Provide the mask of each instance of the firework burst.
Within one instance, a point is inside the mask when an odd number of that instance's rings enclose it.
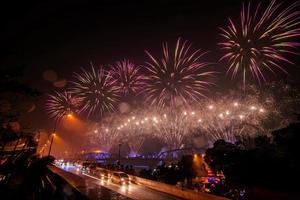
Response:
[[[202,52],[199,50],[191,51],[191,45],[186,41],[182,42],[179,37],[174,50],[170,49],[166,42],[163,46],[163,58],[158,59],[153,56],[147,50],[146,52],[149,57],[149,61],[145,63],[146,75],[145,83],[143,88],[147,101],[154,105],[157,105],[161,107],[185,104],[187,105],[190,101],[198,102],[201,98],[205,96],[204,92],[208,91],[208,85],[209,87],[212,83],[206,79],[214,74],[214,72],[205,70],[211,63],[202,60],[203,56],[208,52]]]
[[[81,99],[83,107],[82,108],[83,111],[87,111],[89,117],[92,113],[100,113],[101,116],[106,111],[110,112],[115,110],[115,105],[118,101],[120,96],[119,93],[119,88],[116,84],[116,80],[114,80],[110,74],[101,68],[95,69],[94,66],[91,66],[91,70],[87,71],[83,69],[81,73],[75,73],[75,80],[73,83],[72,92]]]
[[[169,150],[182,148],[184,145],[184,140],[190,135],[191,135],[194,125],[194,118],[196,113],[192,111],[191,112],[183,111],[179,109],[175,111],[177,112],[168,112],[168,110],[159,115],[161,117],[154,116],[152,119],[156,137],[162,140],[167,146]]]
[[[116,84],[118,85],[120,89],[122,94],[128,94],[137,93],[140,89],[142,85],[143,76],[139,67],[132,63],[128,60],[124,60],[122,61],[116,62],[115,65],[111,66],[111,71],[112,77],[116,80]]]
[[[125,116],[123,120],[123,123],[118,126],[117,128],[122,135],[126,138],[131,151],[131,155],[135,156],[138,155],[143,144],[146,139],[151,131],[152,125],[150,118],[151,114],[146,110],[140,110],[138,109],[130,114],[129,116]]]
[[[296,54],[296,47],[300,45],[297,41],[296,41],[300,34],[300,30],[299,23],[300,17],[299,6],[299,0],[284,9],[282,3],[277,3],[276,0],[272,0],[268,6],[263,10],[260,3],[254,10],[249,3],[247,6],[243,5],[240,15],[240,22],[235,22],[229,18],[229,23],[227,27],[221,29],[221,35],[223,39],[219,44],[224,53],[220,60],[226,60],[229,66],[227,70],[227,74],[230,74],[232,79],[236,77],[242,76],[244,88],[247,80],[249,72],[255,80],[260,83],[266,81],[266,73],[271,72],[275,74],[275,69],[285,72],[287,71],[279,64],[282,62],[293,64],[286,56],[286,54]]]
[[[272,131],[283,128],[296,121],[297,121],[295,114],[300,112],[300,98],[298,90],[291,87],[285,83],[276,81],[277,82],[269,82],[265,84],[260,88],[254,85],[250,85],[246,88],[245,93],[253,99],[257,99],[259,102],[263,102],[265,106],[269,111],[268,118],[263,121],[259,126],[264,129],[266,133],[271,134]]]
[[[80,108],[81,103],[79,99],[71,94],[72,93],[68,92],[64,91],[66,92],[55,92],[55,94],[49,94],[46,103],[46,110],[51,118],[58,120],[60,119],[68,113],[70,112],[79,114],[78,113],[80,112],[79,106]]]
[[[119,132],[115,128],[111,126],[111,123],[108,123],[102,122],[100,123],[94,123],[89,126],[90,127],[86,135],[90,139],[90,143],[101,149],[101,151],[108,153],[110,152],[113,145],[118,141],[119,137]]]
[[[197,130],[201,133],[205,133],[211,142],[213,142],[219,139],[234,143],[239,137],[248,136],[254,135],[258,133],[264,133],[264,130],[260,126],[263,121],[268,117],[267,112],[265,108],[257,99],[252,97],[248,97],[244,99],[240,98],[235,99],[229,98],[225,96],[217,101],[213,101],[202,104],[205,106],[198,110],[199,114],[198,119],[198,126],[201,128]]]

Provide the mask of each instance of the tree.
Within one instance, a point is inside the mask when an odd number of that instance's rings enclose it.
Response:
[[[300,167],[299,157],[297,156],[299,139],[300,123],[294,123],[285,128],[277,130],[272,133],[272,137],[262,136],[257,136],[253,138],[247,138],[247,140],[242,140],[234,144],[228,143],[222,140],[216,141],[214,144],[213,148],[208,149],[206,152],[205,160],[212,169],[216,171],[222,171],[225,175],[227,184],[234,186],[245,187],[262,187],[277,190],[294,190],[297,185],[287,184],[299,179],[299,175],[297,172]]]
[[[183,177],[181,177],[182,180],[187,179],[188,185],[191,185],[192,181],[192,177],[193,179],[196,175],[196,171],[194,167],[193,155],[184,155],[178,163],[179,170],[179,174]]]

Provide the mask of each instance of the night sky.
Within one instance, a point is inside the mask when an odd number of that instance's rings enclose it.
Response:
[[[91,61],[96,65],[107,64],[126,58],[138,64],[142,64],[146,58],[145,49],[149,50],[157,55],[161,52],[161,43],[167,41],[174,45],[177,38],[181,37],[192,42],[194,47],[212,51],[207,58],[216,62],[221,55],[216,44],[219,40],[218,27],[226,25],[228,16],[233,18],[238,16],[243,0],[210,0],[180,1],[172,0],[150,1],[126,1],[102,0],[100,1],[30,1],[15,1],[5,6],[0,6],[1,20],[1,30],[0,35],[1,53],[0,65],[5,66],[23,65],[27,67],[24,80],[44,93],[50,93],[54,90],[60,90],[64,88],[57,88],[50,82],[43,79],[43,73],[47,70],[54,70],[58,76],[58,80],[71,79],[73,71],[79,71],[81,67],[88,67]],[[29,113],[25,117],[31,127],[36,128],[51,129],[53,122],[47,118],[43,105],[45,99],[43,95],[34,112]],[[299,82],[299,62],[294,58],[296,65],[286,67],[291,72],[289,76],[281,74],[280,78],[287,80],[297,86]],[[220,88],[236,84],[221,77],[219,81]],[[78,144],[77,137],[69,137],[71,143]],[[62,130],[62,136],[70,135],[70,131]],[[222,72],[222,65],[215,65],[216,69]],[[254,0],[253,3],[259,2]]]

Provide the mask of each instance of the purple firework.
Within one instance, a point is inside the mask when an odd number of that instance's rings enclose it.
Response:
[[[112,67],[111,72],[112,76],[116,81],[116,83],[119,87],[122,93],[125,94],[137,93],[141,88],[143,79],[143,76],[139,67],[132,63],[128,60],[122,60],[124,61],[119,61],[115,63],[115,64],[110,67]]]
[[[299,1],[296,2],[285,8],[283,7],[282,2],[276,4],[276,0],[272,0],[268,6],[264,9],[262,9],[260,4],[253,10],[250,3],[246,6],[243,4],[239,20],[233,20],[229,18],[228,24],[225,28],[221,28],[221,37],[224,39],[219,44],[224,53],[220,60],[225,60],[228,64],[227,72],[232,78],[241,77],[245,89],[246,79],[252,76],[257,81],[261,84],[261,82],[266,81],[266,76],[267,72],[276,73],[276,69],[286,73],[286,70],[281,66],[281,62],[292,64],[292,62],[285,56],[288,54],[296,54],[296,47],[300,45],[300,44],[297,40],[300,34],[299,19],[300,21]],[[248,75],[250,72],[251,76]]]
[[[191,101],[198,102],[201,98],[206,96],[205,92],[209,90],[209,86],[213,83],[207,79],[215,73],[215,72],[207,70],[207,67],[213,64],[202,60],[204,55],[208,52],[203,52],[199,50],[191,50],[191,45],[187,41],[183,41],[179,38],[174,49],[169,48],[167,43],[163,44],[163,54],[162,58],[156,58],[146,50],[146,52],[150,60],[145,63],[146,75],[143,91],[149,103],[157,105],[161,107],[168,106],[172,106],[180,104],[187,104]]]
[[[55,94],[49,94],[46,103],[46,110],[51,118],[58,120],[70,112],[75,113],[79,113],[80,111],[80,101],[78,97],[73,96],[70,92],[65,91],[63,92],[55,92]]]

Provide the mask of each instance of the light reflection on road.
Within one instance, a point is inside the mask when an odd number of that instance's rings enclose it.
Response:
[[[97,184],[114,191],[120,194],[128,197],[133,199],[154,200],[175,200],[182,199],[177,197],[173,196],[157,191],[148,188],[141,185],[133,184],[133,183],[126,185],[122,185],[116,184],[110,181],[110,179],[97,177],[86,172],[82,172],[75,167],[73,166],[68,166],[68,167],[61,168],[65,170],[78,175],[82,177],[89,183]]]

